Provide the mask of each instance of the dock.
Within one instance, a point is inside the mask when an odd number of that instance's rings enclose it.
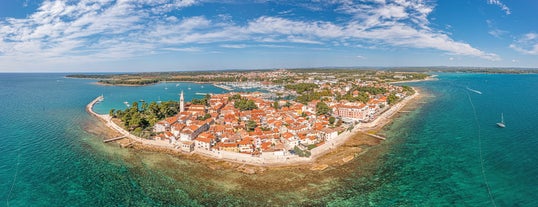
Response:
[[[129,148],[133,146],[135,142],[133,141],[131,142],[130,142],[126,144],[120,144],[120,147],[123,148]]]
[[[386,138],[382,136],[374,134],[363,132],[365,134],[378,139],[385,140],[386,140]]]
[[[120,136],[118,137],[111,138],[109,139],[103,140],[103,143],[106,143],[115,141],[120,140],[124,138],[126,138],[126,136]]]

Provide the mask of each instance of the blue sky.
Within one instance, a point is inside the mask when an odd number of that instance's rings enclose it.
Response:
[[[0,2],[0,72],[106,72],[164,71],[235,69],[293,68],[334,66],[343,67],[442,66],[500,67],[517,67],[538,68],[538,0],[414,0],[313,0],[309,1],[261,0],[248,1],[238,0],[50,0],[10,0]]]

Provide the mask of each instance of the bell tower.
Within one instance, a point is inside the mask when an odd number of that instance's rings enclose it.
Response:
[[[183,91],[181,91],[180,98],[180,112],[184,112],[184,95]]]

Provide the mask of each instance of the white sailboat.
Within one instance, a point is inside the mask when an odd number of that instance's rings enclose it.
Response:
[[[501,122],[495,124],[498,124],[496,125],[502,128],[506,128],[504,127],[506,126],[504,122],[503,113],[501,113]]]

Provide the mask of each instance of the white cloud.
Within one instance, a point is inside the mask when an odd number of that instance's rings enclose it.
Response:
[[[295,48],[295,47],[288,45],[283,45],[267,44],[258,44],[260,45],[256,45],[260,47],[273,48]]]
[[[246,44],[224,44],[220,45],[220,47],[227,48],[236,49],[240,49],[248,47]]]
[[[503,3],[499,0],[488,0],[488,4],[491,4],[499,6],[506,14],[506,15],[510,15],[511,13],[510,9]]]
[[[508,32],[504,30],[496,29],[490,29],[492,30],[488,31],[488,35],[489,34],[497,38],[501,39],[503,35],[504,36],[506,34],[508,34]]]
[[[502,39],[503,36],[509,33],[508,31],[502,30],[498,28],[493,20],[486,20],[486,22],[488,26],[489,29],[488,34],[489,34],[499,39]]]
[[[172,51],[191,52],[198,52],[202,51],[202,49],[198,47],[187,47],[185,48],[163,48],[163,50]]]
[[[534,55],[538,55],[538,34],[536,33],[528,33],[513,42],[509,47],[521,53],[525,54]]]
[[[445,32],[431,28],[428,16],[435,7],[420,0],[373,0],[362,2],[355,2],[344,0],[335,0],[328,3],[341,14],[349,16],[349,19],[332,22],[317,20],[294,19],[272,16],[262,16],[248,19],[241,24],[234,23],[231,16],[224,18],[221,14],[210,20],[205,16],[169,16],[168,12],[198,4],[193,0],[83,0],[78,2],[63,0],[50,0],[43,2],[36,12],[23,19],[8,18],[0,21],[0,62],[6,63],[35,62],[50,60],[51,62],[113,60],[119,58],[142,56],[158,51],[200,52],[202,47],[212,46],[241,49],[249,46],[270,47],[294,47],[300,45],[332,45],[339,41],[338,47],[355,47],[374,48],[395,46],[402,47],[435,49],[454,55],[463,55],[479,57],[490,60],[500,60],[497,55],[481,51],[464,42],[454,40]]]
[[[430,23],[427,17],[433,10],[433,6],[425,3],[419,0],[415,1],[397,0],[389,2],[381,1],[374,1],[368,4],[360,4],[350,1],[340,0],[341,5],[338,10],[354,16],[357,19],[346,25],[340,33],[345,37],[352,37],[358,39],[374,40],[392,45],[420,48],[433,48],[453,54],[475,56],[494,61],[501,59],[495,54],[487,53],[477,49],[466,43],[455,41],[442,31],[437,31],[429,27]]]
[[[96,61],[94,57],[109,59],[137,56],[149,53],[160,46],[143,40],[142,35],[146,33],[148,27],[144,24],[156,21],[162,21],[156,13],[160,13],[193,5],[197,2],[190,0],[138,0],[124,1],[102,0],[85,0],[77,2],[57,0],[55,1],[44,1],[39,7],[36,12],[23,19],[8,18],[0,22],[0,58],[12,62],[17,59],[24,63],[27,59],[36,60],[44,60],[60,57],[79,61],[83,59]],[[203,18],[194,17],[181,21],[180,29],[189,29],[209,24]],[[177,21],[176,17],[168,17],[164,21]]]

